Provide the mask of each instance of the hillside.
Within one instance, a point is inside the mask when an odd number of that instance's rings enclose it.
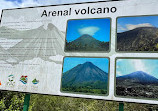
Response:
[[[117,50],[120,51],[158,51],[158,28],[154,27],[142,27],[138,28],[124,32],[120,33],[117,34]]]
[[[122,76],[117,77],[116,80],[116,94],[120,96],[128,96],[137,97],[141,98],[139,97],[152,98],[158,98],[158,79],[152,76],[151,75],[141,71],[136,71],[138,72],[133,72],[133,73]]]
[[[70,42],[66,42],[66,46],[65,50],[68,51],[108,51],[109,49],[109,42],[103,42],[98,40],[91,36],[87,34],[85,34],[75,40]]]
[[[135,71],[137,72],[133,72],[133,73],[122,76],[117,77],[117,84],[127,84],[131,83],[144,84],[158,84],[158,79],[144,72],[140,71]]]
[[[108,81],[108,74],[92,63],[90,62],[85,62],[87,63],[77,65],[77,66],[64,73],[63,72],[62,83],[62,87],[64,91],[81,92],[86,92],[104,94],[106,93]]]

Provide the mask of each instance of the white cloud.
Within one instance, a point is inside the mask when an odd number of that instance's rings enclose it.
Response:
[[[120,72],[122,71],[117,71],[116,73],[116,77],[122,76],[124,75]]]
[[[46,5],[55,4],[62,4],[73,3],[86,2],[99,1],[97,0],[35,0],[40,4]],[[99,0],[102,1],[111,1],[109,0]]]
[[[123,59],[117,59],[117,63],[119,63],[123,61]]]
[[[134,65],[135,71],[142,71],[147,72],[146,66],[145,65],[143,61],[141,60],[132,60],[132,64]]]
[[[0,8],[1,9],[5,9],[9,8],[22,7],[37,6],[42,5],[40,6],[45,5],[49,5],[62,4],[71,3],[86,2],[99,1],[97,0],[22,0],[22,2],[12,1],[0,0],[0,5],[1,3]],[[108,0],[100,0],[103,1],[110,1]]]
[[[139,24],[135,25],[131,24],[127,24],[126,27],[129,31],[130,30],[141,27],[153,27],[153,25],[149,23],[142,23],[144,24]]]
[[[137,24],[135,25],[131,24],[127,24],[124,26],[120,25],[119,23],[117,27],[118,32],[122,32],[135,29],[135,28],[144,27],[155,27],[151,24],[149,23],[145,23],[141,24]]]
[[[20,6],[18,7],[23,7],[36,6],[40,6],[44,4],[41,4],[34,0],[22,0],[22,3],[17,4]]]
[[[122,32],[127,31],[127,28],[122,26],[119,24],[118,23],[117,28],[118,32]]]
[[[18,3],[16,2],[7,1],[3,0],[0,0],[0,16],[3,8],[4,9],[5,9],[18,7]]]
[[[17,7],[18,5],[18,3],[16,1],[14,2],[2,0],[0,0],[0,9],[13,8]]]
[[[88,34],[92,36],[100,29],[97,27],[92,26],[90,27],[86,27],[79,29],[78,28],[78,32],[81,34],[79,35]]]

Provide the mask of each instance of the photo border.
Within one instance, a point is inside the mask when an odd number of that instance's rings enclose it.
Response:
[[[81,56],[66,56],[63,58],[62,69],[61,77],[60,81],[61,79],[60,84],[60,92],[63,93],[77,94],[81,95],[85,95],[98,96],[107,96],[105,97],[109,96],[109,86],[110,80],[109,82],[110,78],[110,58],[108,57],[95,57]],[[68,57],[71,58],[103,58],[108,59],[108,63],[109,61],[108,66],[108,75],[107,88],[107,93],[105,94],[96,94],[90,93],[78,92],[64,91],[62,89],[62,79],[63,75],[64,63],[64,59]]]
[[[158,101],[158,98],[154,99],[156,98],[139,97],[129,96],[120,96],[116,94],[116,74],[117,60],[120,59],[139,59],[137,60],[141,59],[145,59],[148,60],[149,59],[154,60],[154,59],[158,60],[158,57],[116,57],[115,60],[115,65],[114,78],[114,95],[115,97],[119,97],[129,99],[127,98],[132,99],[146,100],[151,100],[149,101],[153,100]]]
[[[116,21],[116,28],[115,33],[116,31],[115,38],[115,52],[118,53],[158,53],[158,51],[118,51],[117,46],[117,36],[118,22],[119,17],[120,18],[133,17],[143,17],[154,16],[158,16],[158,14],[154,14],[150,15],[140,15],[126,16],[117,16]]]
[[[109,53],[111,50],[111,34],[112,30],[111,32],[112,26],[111,28],[112,22],[112,18],[110,17],[102,17],[98,18],[89,18],[75,19],[68,19],[66,23],[66,28],[65,39],[64,48],[64,52],[69,53]],[[110,21],[110,26],[109,39],[109,49],[106,51],[66,51],[66,46],[67,34],[68,26],[68,22],[72,20],[87,20],[91,19],[89,20],[94,19],[109,19]]]

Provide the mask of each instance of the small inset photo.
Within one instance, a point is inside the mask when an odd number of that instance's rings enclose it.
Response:
[[[158,16],[138,16],[134,17],[121,17],[117,18],[117,51],[128,52],[154,52],[158,51]]]
[[[109,67],[109,59],[107,58],[89,58],[71,57],[67,57],[64,59],[63,68],[62,78],[61,85],[61,90],[62,92],[75,93],[81,93],[95,95],[108,95],[108,85]]]
[[[87,19],[73,20],[69,20],[67,23],[66,44],[65,42],[65,51],[85,52],[89,51],[93,52],[100,51],[109,51],[110,33],[110,25],[111,19],[109,18],[98,18],[96,19]]]
[[[117,59],[116,62],[116,94],[117,96],[130,97],[134,97],[139,99],[143,98],[147,98],[158,99],[158,59],[148,59],[130,58],[132,59],[129,58],[125,59]]]

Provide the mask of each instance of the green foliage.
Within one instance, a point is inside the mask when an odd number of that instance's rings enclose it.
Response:
[[[71,93],[75,92],[79,93],[92,94],[107,94],[107,90],[101,89],[89,89],[82,87],[77,88],[75,87],[69,87],[65,88],[62,88],[63,91],[73,92]]]
[[[79,42],[75,43],[71,42],[66,42],[66,51],[107,51],[109,48],[109,42],[100,42],[99,45],[97,45],[93,43],[83,45]]]
[[[156,49],[158,49],[158,42],[155,46]]]
[[[96,81],[94,82],[84,82],[76,84],[65,84],[67,85],[63,84],[62,85],[62,91],[75,92],[81,93],[94,94],[105,94],[103,95],[107,94],[107,86],[106,82],[100,81]]]
[[[6,91],[2,91],[4,92],[0,91],[0,111],[21,111],[23,109],[24,95],[26,94],[13,92]]]
[[[0,104],[0,110],[5,110],[6,107],[4,103],[5,100],[3,99],[1,99]]]
[[[114,102],[108,102],[99,100],[87,99],[76,98],[62,97],[55,96],[41,95],[32,95],[31,98],[29,111],[116,111],[118,107],[118,103]]]
[[[119,106],[118,103],[119,102],[100,100],[86,99],[78,98],[62,97],[58,96],[40,95],[36,94],[32,94],[31,97],[29,109],[29,111],[118,111]],[[24,93],[19,93],[6,91],[4,92],[0,92],[0,111],[22,111],[24,99]],[[124,103],[124,111],[157,111],[158,109],[158,105],[139,104],[133,103]]]

